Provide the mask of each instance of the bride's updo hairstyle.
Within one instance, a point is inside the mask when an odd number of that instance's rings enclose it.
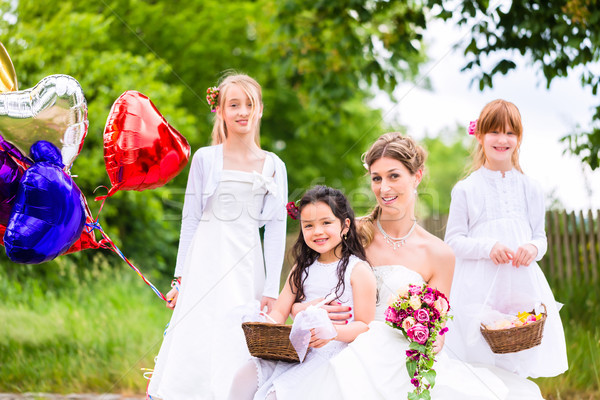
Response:
[[[390,132],[382,135],[378,138],[367,152],[362,155],[362,160],[364,165],[369,171],[372,164],[376,161],[384,157],[396,160],[402,163],[412,175],[423,169],[427,154],[425,150],[415,142],[412,138],[404,136],[400,133],[396,132]],[[374,224],[381,212],[381,207],[377,204],[370,214],[362,218],[362,223],[358,224],[360,237],[364,247],[368,247],[372,241],[374,236]]]

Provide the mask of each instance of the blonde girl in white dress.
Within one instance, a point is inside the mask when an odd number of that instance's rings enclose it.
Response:
[[[324,340],[312,336],[308,353],[302,363],[277,362],[255,358],[238,372],[229,396],[229,400],[262,399],[283,399],[302,393],[305,388],[297,383],[303,377],[309,375],[343,349],[359,335],[367,330],[367,324],[373,320],[376,300],[376,281],[371,269],[365,259],[365,254],[356,230],[353,211],[348,201],[341,191],[324,186],[316,186],[307,192],[298,203],[301,231],[293,248],[294,266],[269,316],[279,323],[284,323],[289,315],[293,304],[298,301],[306,305],[316,304],[316,300],[335,293],[336,301],[352,308],[353,314],[345,325],[334,325],[337,335],[334,339]]]
[[[376,275],[379,294],[375,317],[367,332],[360,335],[342,351],[328,362],[300,380],[299,385],[303,389],[293,395],[281,399],[357,400],[362,399],[384,400],[404,399],[415,389],[406,370],[406,354],[409,344],[400,331],[387,325],[384,316],[390,297],[409,284],[427,284],[449,296],[451,286],[455,259],[451,248],[417,224],[415,213],[417,190],[422,178],[426,153],[413,140],[398,133],[386,133],[375,142],[364,156],[364,162],[369,171],[371,187],[378,204],[371,214],[359,221],[359,231],[364,242],[367,257]],[[435,387],[430,391],[433,400],[504,400],[533,400],[542,398],[538,387],[533,382],[498,368],[465,363],[448,357],[443,341],[448,333],[435,344],[437,355],[433,368],[437,374]],[[304,306],[297,303],[293,312],[299,312]],[[329,311],[338,311],[334,305]],[[454,307],[450,302],[450,315]]]
[[[516,106],[506,100],[495,100],[486,105],[482,110],[473,133],[477,141],[471,174],[453,188],[445,241],[453,248],[457,259],[450,301],[454,309],[454,319],[449,325],[450,329],[446,344],[451,355],[464,361],[495,365],[525,377],[549,377],[563,373],[568,368],[565,339],[558,307],[547,281],[537,262],[544,256],[547,246],[544,224],[545,218],[544,195],[539,185],[523,173],[519,164],[519,150],[523,135],[521,116]],[[491,309],[511,315],[521,311],[531,311],[537,303],[544,303],[548,314],[541,345],[523,351],[505,354],[494,354],[479,331],[480,322]]]
[[[260,301],[261,306],[270,309],[278,296],[280,276],[285,247],[287,184],[285,164],[274,154],[259,148],[259,127],[263,108],[260,85],[246,74],[227,75],[216,88],[209,89],[215,116],[212,146],[200,148],[193,157],[186,190],[178,255],[175,276],[181,280],[181,285],[167,293],[168,305],[174,311],[162,344],[148,390],[150,399],[177,400],[205,400],[226,398],[234,371],[249,358],[242,329],[239,323],[243,307],[253,301]],[[261,245],[259,230],[264,225],[264,245]]]

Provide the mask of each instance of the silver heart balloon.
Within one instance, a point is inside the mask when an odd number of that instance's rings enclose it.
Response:
[[[88,129],[87,104],[81,86],[73,77],[66,75],[51,75],[44,78],[32,88],[20,91],[0,93],[0,135],[2,139],[17,149],[26,157],[29,153],[30,147],[39,140],[49,141],[60,148],[65,170],[68,171],[81,150]]]

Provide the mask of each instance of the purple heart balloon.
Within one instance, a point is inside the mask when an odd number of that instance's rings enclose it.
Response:
[[[70,176],[61,169],[61,153],[55,146],[48,142],[40,141],[33,145],[31,154],[35,164],[26,170],[21,181],[4,236],[4,243],[7,256],[13,261],[19,263],[34,264],[50,261],[67,250],[81,235],[85,219],[85,212],[81,192]],[[55,164],[58,159],[59,165]]]
[[[10,214],[17,192],[19,183],[23,174],[23,168],[12,159],[4,149],[0,148],[0,225],[6,226],[8,223]]]

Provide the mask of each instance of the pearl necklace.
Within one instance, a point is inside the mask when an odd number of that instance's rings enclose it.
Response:
[[[408,233],[404,236],[400,238],[394,238],[387,234],[383,229],[378,218],[377,221],[377,226],[379,230],[384,237],[386,242],[393,247],[394,251],[401,247],[405,244],[406,240],[413,232],[417,224],[416,219],[414,222]]]

